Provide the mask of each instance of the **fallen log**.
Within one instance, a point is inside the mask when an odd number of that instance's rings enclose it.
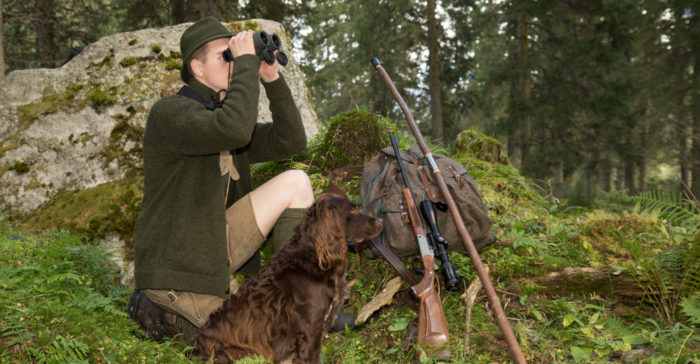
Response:
[[[613,296],[623,301],[636,301],[640,299],[644,296],[644,292],[632,276],[625,272],[618,272],[610,268],[572,267],[568,267],[557,271],[553,271],[541,276],[524,278],[520,278],[520,285],[526,285],[528,282],[533,284],[535,292],[550,295],[563,295],[575,293],[580,294],[595,293],[604,297],[608,297]],[[518,287],[510,291],[519,294]]]

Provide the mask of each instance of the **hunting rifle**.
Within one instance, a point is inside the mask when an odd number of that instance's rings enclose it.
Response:
[[[419,204],[422,215],[427,226],[427,237],[435,254],[440,261],[440,269],[443,275],[444,283],[447,290],[453,291],[459,288],[459,284],[461,277],[450,260],[447,251],[448,243],[439,230],[437,223],[437,218],[435,210],[435,202],[426,197]]]
[[[434,254],[427,239],[415,201],[403,164],[398,146],[398,137],[391,134],[391,142],[404,184],[402,191],[403,199],[412,229],[417,241],[423,267],[423,279],[411,288],[419,301],[417,342],[429,357],[449,358],[450,354],[446,346],[449,340],[449,333],[442,303],[435,286],[435,269]]]
[[[498,297],[470,236],[454,200],[434,159],[424,140],[422,135],[408,107],[388,75],[377,58],[374,58],[370,61],[383,78],[403,112],[408,122],[410,128],[421,150],[428,162],[432,172],[444,197],[459,234],[477,273],[490,304],[491,309],[508,345],[510,353],[514,361],[519,364],[526,363],[524,355],[507,320]]]

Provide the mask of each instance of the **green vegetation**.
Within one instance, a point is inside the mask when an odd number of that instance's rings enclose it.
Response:
[[[23,231],[42,230],[54,229],[59,227],[81,235],[88,241],[104,238],[107,233],[116,233],[126,242],[127,256],[130,256],[133,245],[133,233],[134,223],[140,209],[142,194],[141,188],[142,180],[133,180],[126,179],[101,184],[85,190],[66,192],[59,194],[50,202],[38,211],[22,220],[17,228]]]
[[[37,235],[24,235],[3,224],[0,228],[0,314],[0,362],[38,362],[42,363],[79,362],[102,363],[165,362],[187,362],[182,342],[168,342],[157,344],[140,339],[137,328],[124,311],[128,300],[129,288],[118,285],[118,270],[105,263],[107,252],[104,248],[63,232],[49,232]]]
[[[26,162],[18,161],[9,169],[14,171],[18,174],[23,174],[29,172],[30,169],[28,164]]]
[[[697,209],[671,197],[657,194],[630,196],[623,193],[611,194],[589,209],[565,205],[548,190],[538,190],[511,165],[497,162],[501,146],[478,132],[468,131],[459,137],[465,139],[457,150],[430,146],[434,153],[446,154],[466,165],[476,181],[495,222],[493,228],[500,241],[481,252],[514,331],[529,362],[578,363],[638,362],[649,363],[692,363],[700,360],[700,258],[700,233]],[[185,343],[173,341],[157,344],[140,339],[136,328],[123,313],[132,287],[120,285],[121,274],[105,262],[106,250],[93,242],[108,231],[120,231],[122,237],[131,235],[140,200],[141,180],[123,180],[83,191],[63,194],[20,226],[0,225],[0,362],[158,362],[187,363]],[[261,183],[282,169],[299,168],[310,174],[316,192],[323,192],[332,178],[355,202],[359,202],[359,177],[363,163],[385,144],[388,131],[396,132],[395,126],[365,111],[340,114],[303,152],[288,160],[258,164],[254,170],[255,183]],[[325,363],[403,363],[411,361],[416,346],[405,338],[407,326],[416,316],[417,305],[405,284],[392,301],[355,330],[325,335],[323,354]],[[450,252],[451,259],[465,279],[464,288],[455,292],[441,292],[451,336],[449,346],[456,363],[489,363],[509,361],[507,349],[482,293],[476,298],[470,322],[465,322],[467,304],[461,294],[476,277],[468,256]],[[641,298],[631,302],[617,295],[598,292],[584,281],[570,282],[565,293],[547,292],[530,278],[568,267],[586,267],[611,270],[610,280],[628,275]],[[349,252],[348,280],[351,284],[349,299],[343,310],[357,314],[392,278],[397,275],[388,263]],[[353,128],[377,131],[356,136],[367,140],[347,141]],[[401,149],[408,148],[414,139],[403,135]],[[58,227],[67,228],[78,235],[50,230]],[[334,158],[347,160],[348,165],[332,165]],[[263,249],[263,261],[270,259],[270,248]],[[129,131],[124,125],[116,131],[115,135]]]
[[[136,57],[126,57],[121,60],[120,59],[119,65],[123,67],[128,67],[137,63],[138,62],[138,58]]]
[[[96,110],[102,110],[104,107],[112,105],[116,102],[117,98],[118,86],[113,86],[109,87],[105,90],[101,89],[97,85],[91,93],[90,93],[88,97],[92,106]]]

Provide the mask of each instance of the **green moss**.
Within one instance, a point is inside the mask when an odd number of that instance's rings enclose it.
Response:
[[[30,169],[28,164],[24,162],[20,161],[19,161],[9,168],[19,174],[23,174],[29,172]]]
[[[143,157],[143,153],[141,143],[143,136],[144,130],[141,126],[129,124],[129,121],[133,115],[133,111],[130,115],[117,115],[119,121],[112,130],[107,143],[99,154],[104,158],[104,164],[106,168],[112,161],[116,160],[121,168],[127,170],[126,174],[128,177],[137,178],[143,175],[142,167]],[[124,147],[130,141],[134,143],[132,149],[127,152],[124,151]]]
[[[101,62],[95,63],[90,66],[100,69],[106,66],[106,67],[110,68],[113,67],[114,61],[114,49],[110,49],[109,54],[105,56]]]
[[[170,53],[170,57],[173,58],[182,58],[182,56],[180,52],[175,51],[171,51]]]
[[[0,158],[4,157],[6,152],[11,150],[16,149],[19,147],[19,136],[17,135],[13,135],[9,136],[1,142],[0,143]]]
[[[79,140],[78,141],[83,145],[84,145],[90,140],[94,137],[94,136],[88,133],[81,133],[81,136]]]
[[[322,164],[320,169],[324,171],[330,171],[337,168],[351,166],[361,167],[382,148],[389,145],[389,132],[395,129],[390,120],[381,118],[377,115],[372,115],[365,111],[349,111],[337,115],[331,120],[320,144],[315,147],[314,152],[319,155]]]
[[[100,110],[106,106],[112,105],[116,102],[117,98],[116,97],[118,89],[116,86],[109,87],[108,89],[104,90],[97,86],[88,96],[91,106],[96,110]]]
[[[24,187],[25,190],[29,190],[36,189],[44,186],[43,185],[43,184],[37,181],[32,181],[34,182],[31,182],[25,186]]]
[[[491,137],[485,135],[476,130],[469,129],[461,132],[457,137],[455,144],[456,153],[461,154],[471,154],[481,160],[492,163],[510,164],[508,159],[503,150],[503,145],[497,140]]]
[[[182,67],[182,63],[176,60],[169,60],[165,65],[165,69],[168,70],[180,70]]]
[[[138,40],[137,38],[134,38],[128,41],[128,45],[131,45],[129,46],[137,44]]]
[[[127,179],[100,184],[94,187],[80,191],[65,192],[57,195],[46,205],[21,222],[19,226],[23,230],[36,230],[53,229],[60,227],[85,236],[90,240],[102,238],[109,232],[116,232],[120,235],[121,239],[126,241],[129,248],[133,248],[133,227],[140,208],[142,196],[142,180],[138,179],[131,180]]]
[[[11,166],[12,165],[3,165],[1,166],[0,167],[0,178],[5,173],[10,170]],[[0,202],[3,201],[1,197],[0,198]]]
[[[78,92],[84,88],[86,86],[83,84],[71,84],[66,88],[67,94],[67,98],[72,100],[73,99],[74,99]]]
[[[120,66],[124,67],[128,67],[133,65],[137,63],[138,62],[138,58],[134,57],[124,57],[119,63]]]
[[[300,169],[310,175],[313,188],[317,192],[324,191],[330,182],[343,189],[354,202],[360,202],[359,183],[362,170],[365,163],[377,154],[380,149],[390,144],[388,134],[397,130],[394,124],[389,120],[376,115],[372,115],[365,111],[351,111],[334,116],[326,130],[319,134],[311,141],[305,150],[286,160],[261,163],[256,165],[252,169],[254,186],[258,186],[283,171],[290,169]]]
[[[158,54],[161,53],[162,49],[161,49],[160,45],[156,44],[152,44],[151,47],[151,49],[153,52]]]
[[[236,34],[243,30],[243,26],[242,22],[238,21],[227,24],[226,27],[234,34]]]
[[[61,95],[51,95],[40,100],[34,103],[20,106],[17,109],[20,113],[19,123],[20,127],[24,130],[28,129],[35,122],[38,117],[55,113],[58,109],[58,105],[62,100]]]
[[[257,22],[249,20],[246,20],[243,24],[243,30],[252,30],[256,32],[260,30],[259,24]]]

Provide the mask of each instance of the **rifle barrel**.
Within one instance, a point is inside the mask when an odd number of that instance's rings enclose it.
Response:
[[[526,363],[525,357],[504,313],[502,306],[488,274],[485,269],[454,200],[433,158],[432,154],[428,148],[420,131],[408,107],[388,75],[377,58],[373,58],[371,62],[384,80],[401,108],[409,124],[411,130],[421,150],[430,163],[431,169],[436,178],[439,187],[445,199],[458,231],[489,301],[492,311],[508,345],[512,357],[517,364]]]

